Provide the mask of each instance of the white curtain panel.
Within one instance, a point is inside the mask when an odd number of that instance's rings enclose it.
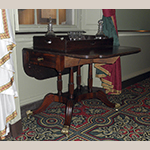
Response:
[[[15,73],[12,59],[12,55],[13,49],[16,45],[14,38],[14,33],[13,35],[11,23],[9,16],[9,13],[7,9],[0,9],[0,139],[4,139],[6,135],[10,132],[9,125],[10,121],[14,119],[17,115],[15,98],[19,97],[15,86],[14,76],[14,72]]]

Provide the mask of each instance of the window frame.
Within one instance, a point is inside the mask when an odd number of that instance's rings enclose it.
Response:
[[[55,33],[56,30],[56,32],[61,31],[68,31],[72,30],[72,31],[76,30],[80,30],[81,28],[81,21],[80,23],[81,17],[81,9],[73,9],[74,11],[73,10],[74,21],[74,25],[53,25],[53,29]],[[19,31],[18,29],[17,33],[22,32],[20,33],[25,32],[47,32],[47,26],[46,24],[42,25],[44,24],[35,24],[31,25],[18,25],[19,27]]]

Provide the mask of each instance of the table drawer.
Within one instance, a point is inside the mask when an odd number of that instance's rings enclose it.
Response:
[[[59,71],[63,74],[61,75],[68,74],[70,72],[70,68],[63,68],[65,67],[63,63],[64,61],[64,56],[55,55],[51,54],[45,54],[41,52],[36,52],[32,49],[24,48],[23,51],[23,67],[26,74],[31,77],[35,77],[36,79],[41,80],[49,78],[58,76],[58,71]],[[74,67],[73,70],[75,72],[77,71],[77,67]],[[61,63],[59,62],[62,61]]]
[[[46,53],[43,53],[31,51],[29,55],[29,61],[32,65],[33,64],[46,67],[55,68],[56,68],[56,64],[57,56],[55,55],[50,54]]]

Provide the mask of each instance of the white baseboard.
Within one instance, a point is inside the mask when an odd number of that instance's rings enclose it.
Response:
[[[127,75],[126,75],[122,77],[122,81],[124,81],[132,78],[142,74],[146,73],[150,71],[150,68],[148,68],[141,70]]]

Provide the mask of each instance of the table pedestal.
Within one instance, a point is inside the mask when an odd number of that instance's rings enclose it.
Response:
[[[69,83],[69,91],[66,93],[62,93],[62,77],[61,72],[58,72],[58,76],[57,83],[58,94],[54,94],[50,93],[45,96],[42,104],[39,108],[33,111],[27,111],[28,118],[32,113],[33,115],[39,113],[43,111],[53,102],[58,102],[63,103],[66,105],[65,114],[65,121],[64,126],[61,132],[67,136],[68,136],[69,132],[69,129],[72,117],[73,110],[75,103],[82,101],[80,100],[93,99],[98,99],[102,101],[106,106],[113,108],[117,109],[115,110],[117,111],[120,106],[120,104],[116,103],[118,104],[111,103],[107,98],[105,93],[99,88],[92,87],[93,82],[92,73],[92,64],[93,63],[89,64],[88,82],[88,86],[86,87],[82,87],[81,85],[81,81],[80,66],[78,66],[77,75],[77,87],[74,91],[73,67],[70,68]]]

